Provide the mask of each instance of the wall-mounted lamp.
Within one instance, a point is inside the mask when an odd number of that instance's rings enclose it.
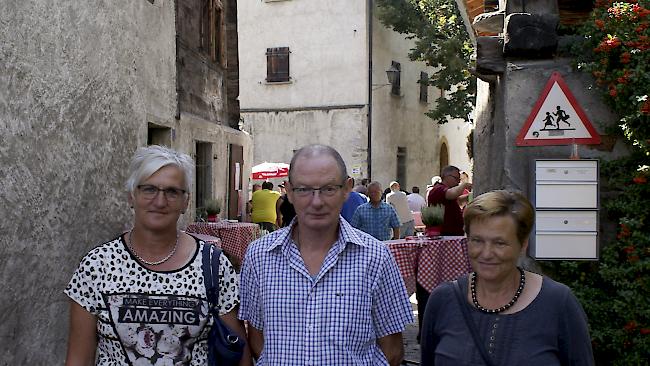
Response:
[[[399,68],[397,67],[396,63],[393,62],[391,66],[386,72],[388,80],[391,85],[393,85],[399,80],[400,72]]]

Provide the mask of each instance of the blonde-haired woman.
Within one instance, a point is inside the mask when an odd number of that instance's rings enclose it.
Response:
[[[590,365],[594,364],[586,316],[582,308],[568,287],[549,278],[524,270],[517,266],[518,258],[525,254],[534,220],[534,208],[522,194],[505,191],[493,191],[481,195],[468,204],[464,212],[465,231],[468,239],[468,252],[474,272],[453,282],[448,282],[434,289],[427,303],[422,330],[422,365]]]

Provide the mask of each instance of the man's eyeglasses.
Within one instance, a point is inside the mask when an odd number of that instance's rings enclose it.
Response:
[[[461,180],[460,176],[451,175],[447,175],[447,176],[452,177],[457,181],[459,182]]]
[[[292,188],[292,192],[298,197],[303,198],[310,197],[314,196],[316,191],[320,192],[321,196],[331,197],[335,195],[344,185],[327,185],[322,187],[317,188],[307,187],[298,187]]]
[[[175,201],[184,196],[187,191],[182,189],[171,187],[166,188],[162,189],[152,185],[139,185],[135,188],[137,188],[140,194],[144,199],[148,200],[152,200],[156,198],[159,192],[163,192],[166,199],[171,202]]]

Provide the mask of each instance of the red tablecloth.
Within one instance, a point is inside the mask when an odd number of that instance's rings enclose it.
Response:
[[[387,241],[385,242],[395,258],[409,294],[414,294],[416,287],[416,281],[426,290],[430,292],[442,282],[453,280],[472,271],[468,256],[467,246],[465,237],[443,237],[439,239],[417,238],[413,240],[404,239]]]
[[[256,239],[260,236],[260,230],[258,225],[253,223],[230,222],[225,220],[222,220],[215,223],[209,222],[199,222],[188,224],[186,231],[189,233],[195,233],[215,236],[221,239],[221,247],[232,259],[234,264],[237,268],[242,262],[249,243]]]

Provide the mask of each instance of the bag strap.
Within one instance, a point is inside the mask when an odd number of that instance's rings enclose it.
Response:
[[[483,344],[480,340],[478,335],[478,331],[474,322],[471,317],[467,308],[467,303],[463,295],[457,280],[453,281],[454,287],[454,292],[464,318],[466,324],[469,329],[470,333],[477,348],[483,360],[487,366],[494,366],[494,364],[487,354],[487,353]]]
[[[204,281],[206,289],[206,293],[209,305],[209,311],[211,312],[217,309],[218,303],[218,298],[220,289],[219,260],[222,251],[210,244],[204,242],[202,253],[202,266]]]

